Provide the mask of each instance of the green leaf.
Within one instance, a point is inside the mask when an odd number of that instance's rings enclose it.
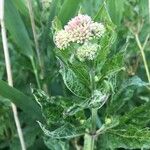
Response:
[[[9,86],[8,84],[1,80],[0,81],[0,95],[10,100],[14,103],[21,109],[30,116],[31,116],[31,118],[38,120],[44,120],[42,119],[42,115],[40,109],[40,108],[37,104],[37,103],[27,96],[23,94],[23,93],[18,90],[14,88]]]
[[[119,126],[125,126],[127,124],[131,124],[136,126],[137,127],[146,127],[150,122],[150,102],[148,102],[138,107],[133,108],[132,110],[128,112],[124,115],[121,117],[120,118],[120,122]]]
[[[104,22],[106,22],[112,25],[113,27],[113,25],[110,15],[108,11],[108,9],[106,5],[106,0],[103,0],[103,3],[100,5],[98,10],[94,18],[94,21],[99,21],[100,20]]]
[[[56,139],[71,138],[82,135],[89,124],[89,122],[84,120],[82,121],[80,121],[81,118],[77,116],[65,116],[63,111],[74,103],[69,99],[64,98],[59,96],[55,97],[48,97],[43,91],[39,90],[34,90],[34,93],[33,93],[37,101],[41,107],[44,118],[45,116],[46,124],[39,122],[39,124],[41,128],[45,134],[46,135],[51,138]]]
[[[83,101],[74,103],[73,105],[66,109],[67,110],[63,113],[67,116],[70,116],[76,114],[78,112],[88,108],[95,108],[99,109],[104,105],[107,100],[109,96],[108,94],[104,94],[97,90],[95,90],[92,96],[89,98]]]
[[[146,128],[140,129],[133,126],[128,126],[128,128],[117,129],[113,129],[107,130],[107,132],[103,135],[101,135],[100,140],[101,140],[100,143],[99,143],[102,149],[114,149],[118,148],[133,149],[139,149],[143,148],[148,149],[150,148],[150,132],[149,128]]]
[[[70,20],[68,19],[70,19],[74,16],[77,10],[79,5],[82,0],[65,0],[60,11],[58,15],[58,17],[60,20],[63,26],[64,25]]]
[[[89,95],[88,90],[89,92],[89,90],[85,84],[82,84],[81,80],[79,78],[75,73],[74,71],[69,68],[67,68],[64,64],[60,70],[60,72],[63,78],[63,80],[67,88],[75,95],[81,98],[87,98]],[[75,72],[76,70],[79,74],[79,72],[77,70],[77,68],[74,68]],[[84,78],[84,75],[83,75],[81,71],[80,74],[82,74]]]
[[[48,97],[45,93],[44,91],[33,89],[33,93],[36,100],[40,106],[42,111],[42,113],[48,125],[54,124],[58,124],[61,125],[60,123],[64,122],[63,121],[63,115],[64,107],[65,107],[63,103],[66,99],[66,103],[67,103],[67,99],[64,98],[60,96],[54,97]]]
[[[5,17],[6,27],[10,34],[12,39],[13,39],[13,41],[19,48],[20,52],[26,56],[30,57],[29,58],[33,57],[33,52],[30,39],[27,31],[21,17],[20,16],[20,15],[12,2],[12,0],[5,0]]]
[[[64,140],[59,140],[50,138],[44,137],[44,142],[46,146],[50,149],[55,150],[69,150],[69,142]]]
[[[106,62],[105,62],[101,71],[101,74],[104,76],[110,76],[114,74],[115,74],[123,69],[123,62],[124,56],[124,52],[120,52],[118,53],[112,57],[106,60]]]
[[[111,100],[108,108],[107,109],[107,113],[113,115],[111,114],[115,114],[118,111],[130,100],[131,100],[132,97],[134,93],[135,89],[148,85],[146,82],[142,81],[139,77],[135,76],[131,78],[130,78],[122,83],[121,87],[119,89],[116,94],[114,94]]]
[[[24,0],[14,0],[12,1],[14,5],[17,9],[18,9],[21,14],[27,18],[28,18],[28,21],[30,21],[28,10],[29,9],[25,6],[27,6]]]
[[[47,129],[46,128],[42,123],[38,122],[45,135],[51,138],[56,139],[68,139],[76,137],[83,135],[84,135],[85,130],[85,126],[83,124],[83,127],[78,127],[71,124],[67,123],[53,131],[50,131]]]
[[[112,0],[114,1],[110,0],[107,4],[108,4],[108,8],[110,13],[111,18],[114,24],[119,25],[120,25],[121,21],[123,17],[124,7],[124,0]]]
[[[36,124],[33,123],[32,125],[28,126],[25,128],[23,130],[24,139],[26,144],[26,148],[28,148],[32,146],[32,144],[33,146],[37,136],[39,135],[40,131],[37,123],[35,122]],[[17,150],[21,149],[20,140],[19,142],[19,137],[17,136],[13,138],[11,144],[12,150]]]

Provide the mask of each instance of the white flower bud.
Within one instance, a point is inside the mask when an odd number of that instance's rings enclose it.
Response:
[[[70,38],[69,37],[69,33],[63,30],[59,30],[61,31],[58,31],[54,37],[54,41],[56,45],[59,49],[63,49],[67,48],[68,45],[69,47]]]
[[[91,60],[95,59],[97,55],[97,52],[100,47],[99,45],[90,43],[86,43],[77,49],[77,53],[76,54],[78,58],[80,61]]]

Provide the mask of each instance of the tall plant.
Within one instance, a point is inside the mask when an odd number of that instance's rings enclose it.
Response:
[[[113,27],[107,20],[103,23],[93,21],[91,17],[87,15],[80,14],[74,18],[67,23],[63,28],[57,18],[54,21],[54,28],[55,32],[54,37],[54,41],[56,45],[55,53],[58,61],[60,65],[60,69],[59,71],[62,76],[64,83],[70,92],[71,98],[57,96],[48,98],[43,92],[38,91],[34,93],[36,99],[42,108],[43,114],[46,120],[47,125],[46,126],[39,122],[40,126],[47,136],[57,139],[70,138],[81,136],[84,136],[84,150],[93,150],[96,145],[95,142],[99,134],[108,128],[97,124],[98,112],[111,96],[114,91],[113,86],[117,82],[113,80],[116,78],[118,73],[123,69],[123,60],[125,47],[116,54],[111,53],[111,46],[114,42],[115,34]],[[86,110],[90,110],[90,114],[86,116]],[[55,131],[50,132],[47,128],[55,129]],[[47,101],[43,101],[44,98]]]

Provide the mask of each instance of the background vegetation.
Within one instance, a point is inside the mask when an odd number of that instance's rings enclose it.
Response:
[[[21,150],[20,145],[10,105],[11,100],[17,105],[21,124],[25,140],[26,146],[28,150],[48,150],[46,149],[56,150],[81,149],[83,145],[83,136],[69,140],[55,138],[60,132],[53,133],[51,139],[44,135],[37,121],[44,122],[40,107],[34,97],[41,99],[48,99],[48,97],[36,89],[42,89],[50,96],[63,96],[72,99],[73,97],[72,93],[67,89],[59,72],[60,65],[55,56],[55,46],[53,42],[53,34],[59,20],[63,26],[74,16],[80,12],[88,15],[100,21],[109,18],[115,30],[114,37],[114,41],[111,47],[111,51],[112,55],[120,51],[125,44],[129,44],[122,59],[124,60],[124,68],[116,79],[118,84],[114,85],[111,81],[112,87],[116,93],[113,102],[107,102],[105,106],[99,111],[99,116],[96,123],[101,127],[101,122],[109,123],[107,128],[117,127],[110,130],[105,134],[100,136],[97,140],[97,149],[117,149],[121,148],[128,149],[150,149],[150,133],[149,129],[150,121],[150,91],[149,86],[150,80],[148,70],[146,73],[146,67],[150,68],[150,43],[149,39],[150,29],[150,0],[61,0],[32,0],[32,5],[34,16],[36,37],[37,41],[35,39],[26,0],[5,0],[5,23],[7,30],[8,45],[11,57],[11,61],[13,74],[14,88],[8,86],[3,50],[2,41],[0,36],[0,149]],[[58,112],[61,111],[53,101],[48,107],[49,110],[46,115],[55,122],[60,117]],[[123,61],[118,59],[114,62],[109,62],[117,65]],[[143,61],[144,55],[147,62],[147,65]],[[89,112],[87,108],[86,112],[88,117]]]

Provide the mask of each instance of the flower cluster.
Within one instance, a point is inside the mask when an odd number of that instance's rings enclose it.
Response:
[[[68,24],[63,28],[65,29],[58,32],[57,32],[54,38],[55,43],[58,48],[61,49],[65,49],[70,43],[71,42],[78,43],[82,44],[94,38],[99,38],[104,34],[105,30],[104,24],[92,21],[91,17],[87,15],[82,15],[80,14],[68,22]]]
[[[100,49],[100,46],[96,44],[89,43],[85,43],[77,49],[77,53],[76,54],[79,60],[81,61],[90,60],[94,60],[92,59],[96,58],[98,49]]]
[[[54,39],[54,41],[56,45],[59,49],[64,49],[69,46],[70,40],[71,39],[67,37],[69,37],[69,33],[64,30],[59,30],[61,31],[58,31]]]

